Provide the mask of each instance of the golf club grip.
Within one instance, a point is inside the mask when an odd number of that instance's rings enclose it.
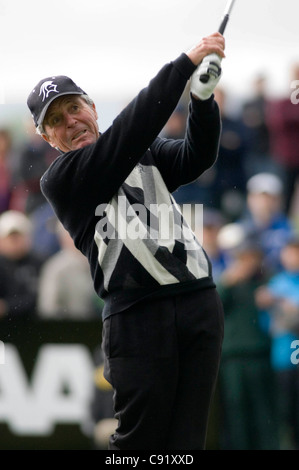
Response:
[[[229,15],[227,14],[226,14],[223,19],[218,30],[219,33],[223,35],[227,25],[229,19]],[[202,74],[200,77],[200,81],[203,83],[208,83],[210,77],[209,74]]]
[[[219,33],[223,35],[225,31],[229,18],[229,16],[227,13],[224,17],[218,30]]]

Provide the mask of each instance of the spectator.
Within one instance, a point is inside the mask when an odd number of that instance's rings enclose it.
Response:
[[[280,99],[269,101],[267,109],[267,122],[270,133],[270,139],[271,153],[276,162],[281,166],[281,175],[284,179],[285,193],[285,212],[289,213],[291,206],[299,173],[299,107],[292,103],[291,96],[292,89],[291,86],[292,82],[299,80],[299,63],[293,65],[291,69],[289,93],[287,97]]]
[[[13,187],[13,168],[12,145],[12,138],[10,132],[6,129],[0,129],[0,214],[7,210],[11,208],[12,193]]]
[[[259,308],[265,311],[264,315],[268,316],[264,324],[268,326],[268,330],[272,338],[271,358],[272,362],[272,366],[276,374],[279,393],[279,406],[282,437],[290,436],[289,445],[295,449],[299,450],[299,371],[298,366],[291,361],[292,347],[292,341],[299,341],[299,239],[288,241],[281,251],[281,259],[283,271],[273,276],[266,285],[257,290],[256,295],[256,301]]]
[[[214,195],[213,205],[221,210],[226,214],[227,218],[233,221],[239,217],[244,207],[246,191],[246,182],[245,161],[247,154],[246,137],[245,128],[240,119],[237,119],[229,115],[227,103],[227,93],[223,88],[217,87],[215,91],[215,98],[220,108],[222,123],[222,134],[221,138],[218,158],[215,164],[216,175],[213,188]]]
[[[26,124],[28,139],[24,144],[19,160],[18,173],[19,183],[23,189],[23,195],[26,195],[24,202],[24,212],[29,215],[47,202],[41,191],[40,186],[40,179],[41,177],[48,167],[58,155],[57,151],[45,143],[36,133],[34,126],[31,121]]]
[[[38,311],[40,316],[44,318],[73,319],[87,320],[97,316],[100,318],[100,302],[96,296],[90,274],[88,262],[81,252],[76,248],[72,239],[68,233],[59,222],[58,224],[57,231],[61,245],[61,249],[44,263],[40,276],[38,296]]]
[[[35,318],[36,314],[37,288],[39,274],[42,264],[42,260],[32,251],[31,244],[31,224],[29,219],[23,213],[16,211],[7,211],[0,215],[0,296],[1,300],[0,305],[0,315],[3,317],[7,316],[11,319],[20,318],[24,319]]]
[[[196,179],[192,182],[186,185],[179,187],[173,194],[175,201],[179,204],[195,204],[199,203],[209,208],[214,208],[215,204],[214,203],[213,194],[215,194],[213,191],[213,184],[215,176],[215,170],[213,166],[209,170],[204,172],[200,177]]]
[[[219,381],[220,398],[224,415],[222,419],[221,445],[224,449],[237,450],[274,450],[279,448],[277,421],[274,396],[274,377],[270,362],[270,340],[267,334],[263,332],[259,325],[259,313],[255,303],[254,292],[263,282],[261,267],[263,255],[259,247],[246,240],[233,249],[233,257],[231,262],[223,272],[218,283],[219,292],[224,305],[225,317],[225,331]]]
[[[248,179],[255,174],[263,172],[280,172],[270,153],[270,142],[268,125],[266,117],[266,109],[268,100],[266,94],[267,81],[265,75],[258,75],[253,82],[253,90],[254,96],[249,100],[245,102],[242,108],[242,119],[245,126],[247,135],[248,157],[245,162],[246,175]]]
[[[224,251],[220,247],[218,240],[218,236],[221,229],[225,225],[225,220],[221,213],[215,209],[210,209],[208,208],[203,210],[203,246],[209,257],[211,261],[213,272],[213,277],[216,283],[217,283],[222,273],[226,266],[227,262],[226,255]],[[195,232],[197,236],[199,236],[198,231],[199,228],[197,227]]]
[[[217,161],[197,179],[193,182],[176,190],[173,195],[175,199],[179,204],[190,203],[201,203],[207,208],[221,210],[228,219],[236,219],[240,214],[244,207],[244,201],[246,189],[246,178],[244,162],[246,154],[246,139],[245,126],[240,122],[229,115],[227,108],[227,97],[224,89],[218,86],[214,92],[215,98],[220,108],[222,123],[222,131]]]
[[[32,244],[34,251],[46,260],[50,257],[58,252],[60,248],[60,244],[57,233],[56,228],[57,218],[52,208],[48,202],[47,201],[29,215],[32,222],[33,227],[32,238]]]
[[[212,168],[205,172],[201,176],[190,183],[180,187],[172,194],[178,204],[193,204],[198,203],[203,204],[208,207],[212,206],[212,187],[211,185],[214,179],[214,172]],[[180,139],[184,138],[186,127],[186,113],[187,111],[181,99],[181,101],[163,129],[162,137],[173,139]]]
[[[51,207],[43,195],[40,188],[40,178],[52,161],[58,156],[58,152],[49,146],[37,135],[31,120],[26,123],[26,133],[28,137],[24,143],[20,153],[20,157],[17,169],[18,186],[16,192],[21,203],[17,205],[19,209],[30,217],[33,226],[32,233],[32,246],[35,252],[45,259],[55,254],[59,249],[59,242],[54,227],[56,222],[56,218]]]
[[[290,220],[283,212],[283,187],[282,182],[276,175],[268,173],[261,173],[249,178],[247,185],[247,204],[246,211],[239,221],[248,236],[253,236],[258,242],[264,253],[264,264],[266,269],[275,272],[281,268],[280,259],[280,250],[285,245],[286,241],[292,237],[294,233],[294,229]]]
[[[175,191],[173,195],[177,203],[181,204],[190,203],[200,203],[208,208],[222,210],[228,218],[233,219],[239,216],[244,206],[246,180],[244,162],[246,154],[246,143],[245,126],[237,120],[229,116],[226,103],[226,95],[225,90],[218,86],[214,91],[215,98],[220,108],[222,123],[222,131],[218,157],[214,165],[207,170],[198,178],[188,185],[182,186]]]

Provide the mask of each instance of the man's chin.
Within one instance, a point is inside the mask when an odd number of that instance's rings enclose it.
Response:
[[[87,137],[80,139],[78,142],[74,142],[72,148],[72,150],[77,150],[86,146],[92,144],[96,142],[96,138],[92,137]]]

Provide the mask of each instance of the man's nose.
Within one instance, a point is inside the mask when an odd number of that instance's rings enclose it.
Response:
[[[68,126],[66,127],[71,127],[75,125],[77,121],[77,119],[74,115],[66,113],[64,117],[66,125]]]

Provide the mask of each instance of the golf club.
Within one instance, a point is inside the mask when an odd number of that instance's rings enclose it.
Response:
[[[227,25],[235,0],[229,0],[226,6],[226,7],[223,18],[219,27],[218,32],[222,34],[223,35]],[[207,72],[208,73],[203,74],[200,76],[200,80],[202,83],[206,83],[209,81],[210,77],[209,72],[209,68]],[[217,65],[218,64],[213,64],[213,62],[209,62],[213,65]]]

